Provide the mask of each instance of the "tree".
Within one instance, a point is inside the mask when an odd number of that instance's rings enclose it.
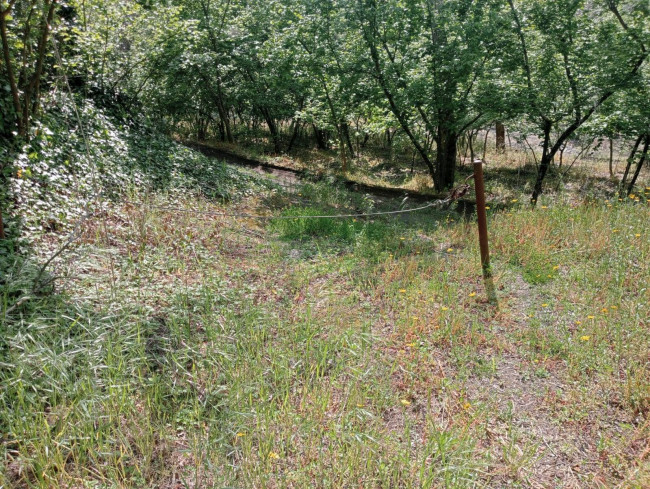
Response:
[[[354,0],[354,15],[366,46],[371,63],[371,75],[379,85],[393,114],[428,168],[437,191],[454,185],[458,138],[469,128],[491,118],[497,108],[499,98],[490,75],[497,74],[500,59],[496,56],[501,50],[504,39],[499,3],[487,0],[473,1],[460,0],[443,2],[434,0],[404,2],[395,0],[380,3],[373,0]],[[436,141],[435,161],[431,157],[418,126]]]
[[[52,25],[55,19],[57,0],[37,0],[23,1],[11,0],[0,4],[0,36],[2,44],[2,71],[8,82],[11,103],[0,99],[0,133],[7,139],[12,140],[15,134],[19,138],[28,138],[31,121],[40,108],[42,81],[50,52],[49,43]]]
[[[627,2],[625,12],[632,12],[627,20],[620,13],[618,0],[591,2],[579,0],[566,0],[531,2],[507,0],[518,37],[521,67],[525,81],[521,96],[525,114],[537,125],[542,143],[542,154],[531,200],[534,205],[542,191],[544,179],[555,156],[569,138],[614,95],[634,82],[649,53],[646,47],[647,13],[642,9],[637,9],[642,2]]]

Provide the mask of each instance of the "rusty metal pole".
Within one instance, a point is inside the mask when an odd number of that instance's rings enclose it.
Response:
[[[492,278],[492,272],[490,264],[487,225],[487,219],[485,195],[483,172],[483,161],[479,159],[475,159],[473,165],[478,223],[480,252],[481,258],[482,273],[485,281],[489,302],[496,304],[497,300]]]

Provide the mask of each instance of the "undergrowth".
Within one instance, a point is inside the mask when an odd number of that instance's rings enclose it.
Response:
[[[57,288],[34,293],[32,285],[39,268],[35,261],[17,254],[6,260],[0,294],[0,487],[402,487],[406,488],[603,487],[645,488],[650,484],[650,378],[648,321],[650,244],[647,235],[649,189],[631,199],[608,202],[594,193],[578,200],[544,199],[535,210],[522,204],[523,194],[491,196],[489,219],[493,270],[499,308],[489,305],[480,275],[475,221],[452,212],[429,209],[408,215],[321,220],[310,216],[393,210],[399,205],[353,194],[329,182],[303,184],[289,194],[169,142],[146,129],[121,128],[88,107],[84,111],[112,143],[92,150],[116,166],[100,168],[113,200],[82,225],[78,242],[52,264]],[[70,198],[70,215],[56,210],[73,191],[66,182],[86,172],[88,163],[74,133],[52,139],[39,135],[15,161],[22,171],[20,208],[37,203],[45,184],[58,190],[49,202],[26,214],[24,224],[33,246],[48,248],[59,239],[84,200]],[[272,215],[283,219],[233,218],[223,214]],[[88,195],[92,180],[84,176],[81,196]],[[48,218],[62,224],[45,228]]]

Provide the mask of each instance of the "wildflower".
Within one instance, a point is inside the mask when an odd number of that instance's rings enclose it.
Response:
[[[638,237],[637,238],[642,236],[640,235],[642,234],[638,233],[634,235],[636,236],[634,237]]]
[[[547,307],[550,305],[548,303],[544,303],[543,302],[542,307]]]
[[[17,176],[18,178],[22,178],[23,173],[21,169],[20,168],[17,172]]]
[[[268,456],[269,459],[278,459],[280,458],[279,454],[273,451],[271,451]]]
[[[590,337],[589,335],[585,335],[580,337],[580,339],[583,341],[587,341],[591,338]]]
[[[603,308],[602,310],[601,308],[601,312],[604,314],[607,314],[608,313],[608,309],[607,308]]]
[[[588,315],[587,318],[590,319],[595,319],[595,316],[591,315]]]
[[[404,346],[412,348],[416,346],[416,343],[408,343]]]
[[[357,408],[363,408],[364,406],[364,404],[360,403],[358,403],[356,404]]]
[[[443,311],[447,311],[449,308],[445,306],[442,306],[441,309]]]
[[[401,239],[402,241],[406,239],[404,237],[400,237],[400,241]]]
[[[453,247],[452,249],[451,247],[447,249],[447,252],[452,252],[453,251]]]
[[[474,291],[470,293],[469,296],[470,297],[474,297],[476,294],[476,292]]]
[[[618,229],[614,229],[613,228],[612,233],[617,233],[620,231]]]
[[[486,206],[485,209],[488,210],[490,209],[490,206]]]
[[[420,319],[416,316],[413,316],[412,319],[416,321]]]
[[[613,305],[609,307],[613,310],[619,309],[618,308],[618,306],[614,305]]]
[[[557,270],[561,267],[558,265],[557,265],[553,267],[553,270]]]
[[[243,432],[238,432],[236,435],[236,437],[240,438],[245,436],[247,435]]]
[[[518,199],[513,199],[512,198],[511,203],[515,203],[518,202]]]
[[[636,197],[636,195],[634,194],[630,194],[629,197],[631,199],[635,199]]]
[[[548,209],[548,206],[541,206],[542,209]]]
[[[399,289],[399,292],[402,293],[406,293],[406,289]]]
[[[576,320],[575,323],[577,325],[579,325],[583,323],[579,320]]]
[[[463,407],[465,410],[469,410],[471,408],[471,404],[469,402],[465,402],[463,405]]]
[[[401,399],[401,404],[405,406],[408,406],[412,403],[409,400],[405,399]]]

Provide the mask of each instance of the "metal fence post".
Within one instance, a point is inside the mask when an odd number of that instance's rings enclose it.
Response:
[[[473,165],[478,222],[479,238],[482,272],[485,283],[488,299],[490,303],[497,304],[497,299],[492,277],[492,272],[490,262],[488,238],[486,205],[483,172],[483,161],[479,159],[475,159]]]

